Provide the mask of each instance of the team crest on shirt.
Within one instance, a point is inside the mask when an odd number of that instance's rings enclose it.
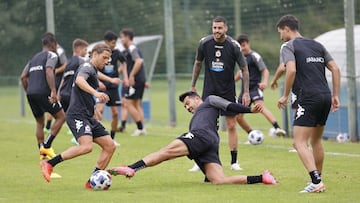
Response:
[[[221,58],[221,51],[219,50],[218,49],[215,53],[215,57],[219,58],[220,56]]]

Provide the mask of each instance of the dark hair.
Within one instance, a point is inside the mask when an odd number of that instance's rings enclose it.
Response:
[[[119,32],[125,36],[129,37],[130,40],[133,40],[134,34],[134,32],[132,28],[125,28],[123,29]]]
[[[248,35],[244,34],[240,34],[237,39],[237,40],[240,44],[244,42],[249,42],[249,38]]]
[[[106,41],[110,41],[117,40],[118,38],[118,37],[116,33],[112,31],[106,31],[104,34],[104,40]]]
[[[299,29],[299,23],[296,17],[292,15],[285,15],[281,17],[278,21],[276,25],[276,27],[282,29],[286,26],[290,28],[290,30],[294,31],[298,31]]]
[[[44,46],[48,46],[54,43],[57,44],[57,42],[54,34],[50,32],[47,32],[43,34],[41,38],[42,45]]]
[[[224,22],[222,23],[227,24],[227,21],[225,17],[221,16],[216,16],[213,20],[213,22]]]
[[[184,100],[187,96],[192,97],[200,97],[197,93],[192,91],[187,91],[189,92],[182,93],[179,97],[179,101],[181,102],[185,101]]]
[[[95,52],[99,54],[105,52],[103,51],[108,51],[110,54],[112,51],[109,46],[103,43],[98,43],[100,44],[96,44],[93,48],[90,55],[93,56],[91,55]]]
[[[84,47],[88,46],[88,42],[85,41],[85,40],[78,38],[77,38],[73,41],[72,46],[74,51],[75,49],[76,48],[80,47]]]

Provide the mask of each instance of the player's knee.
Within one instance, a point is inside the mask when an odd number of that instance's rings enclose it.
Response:
[[[92,152],[93,148],[92,144],[90,145],[91,144],[88,144],[84,145],[79,145],[79,148],[82,154],[86,154]]]

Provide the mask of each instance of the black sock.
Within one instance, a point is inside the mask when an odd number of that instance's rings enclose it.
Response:
[[[248,134],[253,130],[251,129],[247,131]]]
[[[309,174],[311,178],[312,182],[312,183],[317,184],[319,184],[321,181],[321,177],[317,170],[313,170],[315,171],[311,171]]]
[[[249,184],[262,183],[262,175],[259,175],[255,176],[247,176],[247,184]]]
[[[55,136],[50,134],[49,134],[45,141],[44,142],[44,148],[50,148],[52,143],[55,138]]]
[[[48,159],[48,163],[54,167],[54,166],[63,161],[62,156],[61,158],[61,154],[59,154],[53,158],[49,160]]]
[[[141,130],[143,129],[143,125],[141,121],[137,121],[136,124],[138,129]]]
[[[46,125],[47,126],[44,128],[49,129],[51,128],[51,124],[52,120],[47,120]]]
[[[115,131],[112,131],[111,129],[110,135],[113,140],[115,137]]]
[[[231,164],[233,164],[237,162],[237,151],[236,150],[232,150],[231,153]]]
[[[136,171],[143,169],[147,167],[144,161],[142,160],[140,160],[128,166],[129,167],[135,170]]]
[[[100,168],[96,167],[95,167],[92,173],[97,172],[95,171],[102,170]]]
[[[121,128],[125,129],[126,125],[127,120],[126,122],[126,120],[122,120],[121,123]]]
[[[272,124],[275,129],[280,128],[280,127],[276,121],[272,123]]]

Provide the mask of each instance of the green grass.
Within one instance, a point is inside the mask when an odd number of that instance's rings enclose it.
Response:
[[[93,168],[99,152],[99,147],[95,146],[93,152],[87,155],[66,161],[56,166],[55,171],[63,177],[59,179],[52,179],[51,183],[46,183],[41,174],[35,136],[35,123],[30,110],[26,102],[26,117],[20,117],[19,87],[0,87],[0,104],[1,108],[0,119],[0,172],[1,176],[0,193],[0,202],[302,202],[360,202],[360,180],[359,176],[360,164],[360,148],[358,143],[346,143],[340,144],[333,141],[323,141],[327,153],[323,175],[327,190],[324,194],[298,194],[299,190],[305,186],[309,178],[296,153],[290,153],[292,139],[282,138],[274,138],[267,136],[267,130],[272,126],[260,115],[253,115],[245,117],[255,128],[262,129],[266,137],[263,145],[255,146],[242,144],[246,139],[245,133],[239,129],[239,160],[244,170],[240,172],[231,171],[229,167],[230,157],[227,142],[227,132],[220,132],[221,139],[220,154],[226,176],[239,174],[250,175],[258,174],[269,168],[280,183],[274,186],[260,184],[250,185],[214,185],[202,183],[203,176],[200,172],[192,173],[186,171],[193,166],[193,162],[184,157],[169,161],[154,167],[145,169],[137,173],[135,177],[129,180],[123,177],[114,177],[112,187],[107,191],[95,191],[82,189]],[[167,83],[160,80],[152,82],[151,97],[151,121],[146,124],[148,136],[142,137],[131,137],[130,132],[135,129],[134,123],[129,125],[126,134],[117,134],[117,138],[121,145],[116,151],[111,161],[110,166],[120,165],[133,163],[149,153],[157,150],[169,143],[181,133],[186,132],[191,115],[184,110],[181,103],[176,103],[177,127],[169,127]],[[66,134],[68,128],[64,126],[53,146],[58,153],[71,146],[70,136]],[[266,104],[280,121],[280,112],[276,109],[275,102],[280,93],[266,90]],[[177,88],[177,95],[187,89],[190,80],[178,80],[176,84]],[[104,126],[109,127],[109,122],[105,121]],[[202,85],[199,80],[198,88]]]

